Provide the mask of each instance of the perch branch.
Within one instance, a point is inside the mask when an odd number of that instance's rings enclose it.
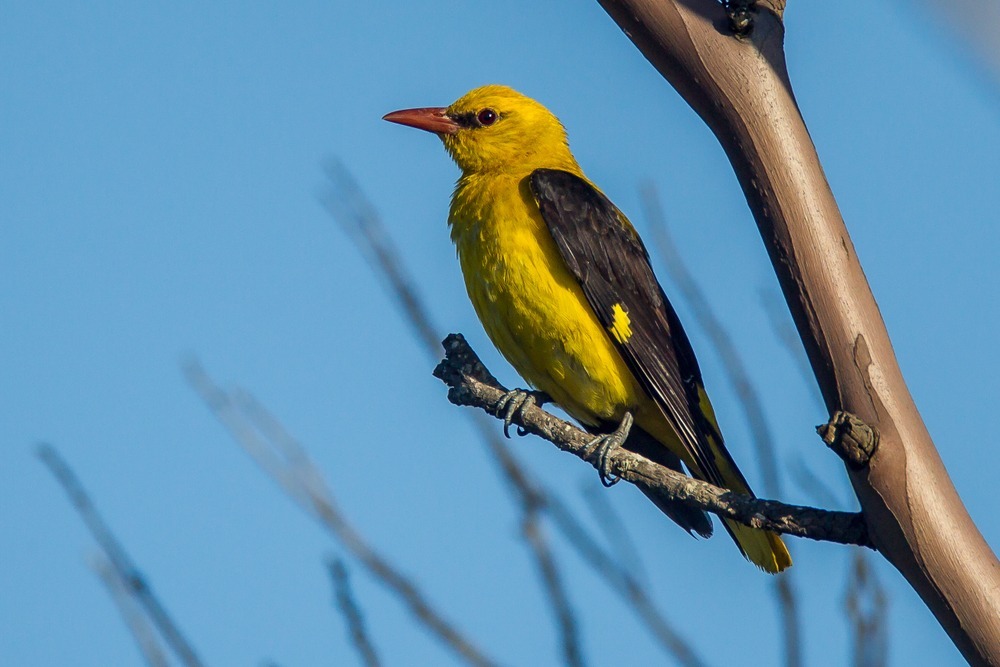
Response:
[[[692,478],[654,463],[621,447],[612,455],[612,471],[627,481],[668,495],[672,499],[752,527],[811,539],[871,547],[863,516],[856,513],[829,511],[754,498],[732,492]],[[456,405],[477,407],[496,417],[503,418],[496,406],[506,391],[488,371],[460,334],[451,334],[444,341],[446,356],[433,373],[449,386],[448,399]],[[515,422],[528,432],[539,436],[596,467],[598,460],[589,444],[594,436],[534,405],[515,413]]]
[[[737,40],[724,27],[728,17],[718,0],[598,0],[639,49],[709,126],[726,152],[748,202],[809,358],[830,415],[840,409],[854,414],[878,432],[880,445],[866,467],[847,471],[864,512],[871,539],[880,553],[904,575],[970,663],[1000,665],[1000,563],[974,524],[953,485],[905,383],[882,318],[794,96],[786,65],[780,0],[758,0],[750,35]]]

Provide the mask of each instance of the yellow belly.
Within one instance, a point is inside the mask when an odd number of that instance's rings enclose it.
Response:
[[[634,410],[643,397],[632,375],[593,312],[575,278],[567,270],[531,196],[524,187],[512,186],[501,192],[491,191],[487,201],[457,192],[451,215],[452,230],[470,299],[490,339],[526,382],[547,394],[575,418],[587,424],[619,420],[626,410]]]

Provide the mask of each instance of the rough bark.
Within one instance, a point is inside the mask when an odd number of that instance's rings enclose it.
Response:
[[[736,493],[690,477],[653,462],[624,448],[618,448],[611,456],[611,471],[619,478],[657,492],[669,498],[752,527],[810,539],[871,547],[863,516],[859,514],[792,505]],[[484,366],[461,334],[451,334],[443,342],[447,357],[435,368],[434,375],[450,386],[448,397],[453,404],[480,408],[502,420],[506,413],[502,401],[507,391]],[[518,426],[520,432],[537,435],[598,468],[599,460],[593,441],[594,436],[530,403],[511,414],[512,423]]]
[[[969,662],[1000,666],[1000,565],[967,513],[945,469],[903,379],[883,321],[794,98],[788,78],[783,49],[782,2],[758,2],[752,13],[754,25],[747,37],[733,37],[724,8],[715,0],[598,0],[639,49],[713,130],[731,161],[757,223],[830,413],[840,410],[851,412],[880,433],[879,447],[866,467],[847,471],[867,519],[872,541],[915,589]]]

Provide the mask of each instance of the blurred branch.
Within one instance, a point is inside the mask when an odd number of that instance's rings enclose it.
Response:
[[[807,355],[797,334],[780,297],[771,290],[761,289],[759,293],[761,304],[776,336],[786,350],[796,366],[810,395],[824,413],[826,410],[822,397],[817,389]]]
[[[415,286],[415,282],[405,273],[404,266],[377,212],[345,167],[338,162],[331,160],[326,163],[326,171],[332,190],[321,196],[321,202],[331,216],[354,241],[357,248],[366,257],[376,273],[386,281],[390,291],[403,311],[417,338],[435,359],[440,333],[431,323],[429,312]]]
[[[437,611],[431,605],[420,590],[385,558],[373,549],[341,513],[320,473],[299,443],[248,393],[240,391],[229,393],[217,386],[195,360],[184,365],[185,376],[215,416],[226,428],[237,442],[279,486],[304,509],[313,515],[328,532],[342,543],[375,578],[398,596],[417,620],[448,648],[468,664],[480,666],[496,665],[489,659]]]
[[[613,473],[632,483],[656,490],[673,500],[752,527],[817,540],[872,547],[862,514],[822,510],[755,498],[714,486],[659,465],[623,448],[618,448],[611,456],[611,469]],[[444,342],[446,356],[433,373],[449,386],[448,399],[456,405],[477,407],[498,418],[498,403],[507,391],[488,371],[460,334],[451,334]],[[591,445],[593,435],[532,405],[515,412],[513,422],[528,432],[539,436],[596,467],[600,464]]]
[[[622,568],[591,537],[572,511],[551,494],[536,480],[530,479],[509,448],[500,438],[490,419],[480,414],[473,414],[473,422],[480,436],[502,473],[508,489],[526,513],[531,507],[544,510],[566,537],[569,543],[610,587],[630,604],[656,640],[681,664],[687,667],[698,667],[703,664],[692,648],[662,615],[632,575]],[[389,290],[430,360],[436,364],[439,353],[439,337],[413,279],[409,276],[374,207],[345,168],[337,162],[329,162],[326,170],[332,190],[320,198],[330,214],[355,242],[376,273],[385,279]],[[544,570],[537,553],[529,543],[540,571]],[[555,608],[557,619],[562,612]]]
[[[132,595],[127,584],[119,575],[106,556],[100,555],[90,565],[102,582],[119,611],[142,656],[149,667],[169,667],[168,659],[158,641],[156,632]]]
[[[745,416],[762,474],[764,495],[775,498],[784,497],[772,432],[760,397],[735,343],[712,308],[711,304],[685,263],[672,238],[656,189],[649,184],[642,189],[641,196],[646,215],[670,276],[679,289],[699,325],[709,338],[722,361],[722,365]],[[799,667],[802,662],[801,623],[793,570],[773,580],[784,630],[786,667]]]
[[[579,639],[578,625],[567,595],[565,587],[561,579],[555,558],[550,549],[539,522],[539,507],[532,507],[525,511],[522,520],[522,532],[532,548],[542,581],[557,623],[560,633],[564,662],[569,667],[581,667],[585,664]]]
[[[885,667],[888,660],[888,599],[887,594],[876,574],[870,553],[855,550],[851,556],[851,566],[847,582],[844,604],[853,642],[853,663],[855,667]],[[842,505],[842,501],[833,490],[801,462],[794,474],[805,492],[823,504]]]
[[[947,20],[955,31],[956,44],[971,57],[976,68],[986,74],[992,87],[994,93],[1000,91],[1000,45],[996,36],[1000,31],[1000,5],[994,0],[925,0],[923,4],[928,5]]]
[[[42,443],[37,446],[36,453],[63,488],[70,500],[106,557],[117,578],[139,605],[181,662],[188,667],[203,667],[190,642],[182,634],[141,573],[130,559],[117,539],[97,511],[80,482],[68,465],[51,445]]]
[[[344,618],[347,625],[349,636],[353,645],[358,653],[362,663],[368,667],[379,667],[380,661],[366,630],[363,616],[353,596],[346,566],[340,558],[330,558],[327,562],[327,567],[333,583],[335,601]]]
[[[888,635],[885,621],[887,617],[887,596],[884,588],[878,580],[867,553],[857,552],[852,560],[852,572],[849,578],[845,602],[845,607],[853,629],[853,654],[855,667],[884,667],[888,662]]]
[[[604,493],[603,485],[599,486],[589,484],[582,489],[582,494],[592,516],[605,536],[606,541],[617,551],[619,560],[622,564],[622,568],[635,573],[636,578],[645,579],[646,575],[644,566],[638,550],[627,529],[626,524],[617,514],[609,501],[609,494]]]

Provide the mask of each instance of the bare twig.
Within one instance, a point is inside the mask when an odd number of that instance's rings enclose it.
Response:
[[[598,524],[605,536],[607,542],[617,551],[619,560],[622,568],[634,574],[637,579],[645,579],[646,574],[644,565],[634,541],[626,528],[626,524],[617,514],[612,505],[608,500],[609,494],[603,492],[603,488],[589,483],[582,491],[582,495],[590,510],[591,515]]]
[[[417,338],[434,357],[441,334],[432,324],[426,307],[416,288],[415,282],[406,274],[404,266],[376,210],[344,166],[338,162],[331,160],[326,164],[326,172],[333,189],[320,198],[331,216],[354,241],[359,250],[366,256],[377,274],[384,278]]]
[[[888,659],[888,596],[875,571],[870,554],[861,550],[852,552],[844,602],[847,617],[853,640],[853,664],[857,667],[884,667]],[[833,506],[844,504],[836,493],[801,462],[795,471],[795,477],[805,492],[821,503]]]
[[[181,662],[188,667],[199,667],[203,665],[192,646],[182,633],[152,590],[145,578],[130,559],[117,539],[97,511],[80,482],[67,464],[50,444],[42,443],[37,446],[36,453],[63,488],[94,538],[104,553],[119,579],[142,608],[165,641]]]
[[[778,294],[768,289],[761,289],[759,293],[760,301],[776,336],[792,359],[799,373],[808,392],[820,410],[825,411],[825,406],[815,383],[806,353],[799,338]]]
[[[658,609],[646,590],[629,571],[622,567],[585,531],[572,513],[561,503],[551,496],[545,498],[548,514],[570,543],[610,588],[624,598],[660,645],[683,667],[704,667],[704,663],[687,640],[666,619]]]
[[[885,590],[878,579],[867,553],[857,552],[852,560],[852,568],[845,597],[845,607],[853,629],[853,663],[855,667],[884,667],[888,661],[888,637],[885,623],[888,603]]]
[[[736,394],[745,417],[763,476],[763,493],[774,498],[784,497],[772,432],[759,394],[735,344],[684,261],[673,240],[656,189],[650,185],[643,188],[642,197],[646,215],[673,282],[677,285],[700,327],[708,336],[721,359],[723,367]],[[773,583],[784,630],[786,667],[799,667],[802,663],[801,623],[793,569],[774,579]]]
[[[496,664],[461,633],[436,610],[417,587],[385,558],[372,548],[341,513],[321,475],[300,444],[281,427],[280,423],[246,392],[229,393],[219,388],[196,362],[190,361],[183,367],[187,379],[216,417],[227,429],[240,446],[304,509],[315,517],[326,530],[344,545],[375,578],[398,596],[417,620],[448,648],[468,664],[482,666]]]
[[[345,564],[340,558],[331,558],[326,561],[334,589],[334,599],[346,622],[350,639],[358,654],[362,663],[368,667],[379,667],[380,661],[367,632],[362,614],[355,600],[351,589],[348,572]]]
[[[554,558],[539,522],[539,509],[534,507],[526,510],[522,518],[522,532],[534,551],[536,564],[552,609],[554,613],[560,636],[564,662],[569,667],[581,667],[585,664],[578,633],[578,624]]]
[[[611,455],[612,472],[630,482],[652,489],[682,503],[752,527],[811,539],[871,547],[864,518],[861,514],[830,511],[753,498],[705,483],[659,465],[622,447]],[[444,341],[446,357],[435,370],[435,375],[449,386],[448,399],[456,405],[477,407],[496,417],[498,413],[498,404],[506,391],[488,371],[460,334],[451,334]],[[529,406],[515,414],[514,421],[525,430],[541,437],[597,467],[599,462],[591,444],[593,437],[572,424],[556,417],[535,406]]]
[[[995,37],[1000,28],[1000,6],[993,0],[925,0],[924,4],[932,6],[955,28],[957,45],[972,56],[971,61],[978,73],[986,74],[995,94],[1000,91],[1000,48]]]
[[[90,565],[105,586],[110,596],[117,607],[144,660],[149,667],[169,667],[169,661],[160,644],[155,630],[137,602],[132,596],[127,583],[120,578],[117,572],[106,556],[101,555],[96,557]]]
[[[473,413],[473,422],[481,438],[500,469],[512,495],[525,511],[530,507],[537,507],[544,510],[566,537],[569,543],[613,590],[625,598],[661,646],[685,667],[698,667],[703,664],[691,645],[670,624],[630,573],[623,569],[591,537],[572,511],[546,490],[538,480],[530,479],[509,448],[500,438],[492,421],[484,415]],[[436,363],[439,355],[439,338],[415,281],[409,276],[374,207],[344,167],[331,162],[327,170],[333,190],[321,199],[330,213],[355,241],[375,272],[384,278],[392,295],[429,358]]]

